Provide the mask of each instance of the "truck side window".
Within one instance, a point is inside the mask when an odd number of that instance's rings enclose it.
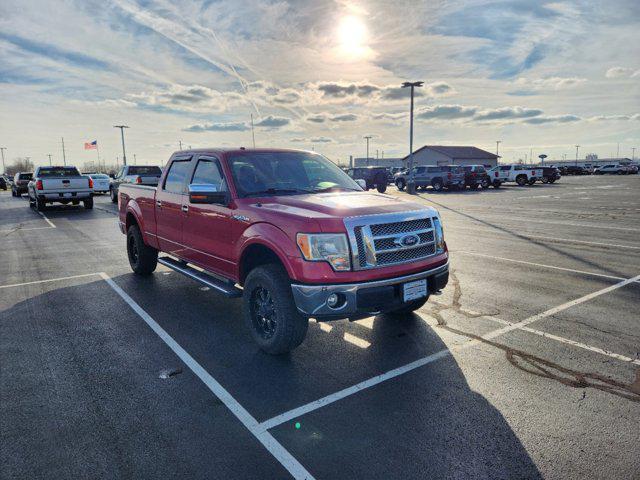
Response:
[[[184,194],[184,182],[188,173],[190,164],[190,160],[185,160],[181,161],[174,161],[171,165],[164,184],[163,189],[168,192],[180,194]]]
[[[226,191],[227,187],[218,162],[210,160],[204,160],[202,159],[198,161],[191,183],[192,184],[203,184],[214,185],[218,191]]]

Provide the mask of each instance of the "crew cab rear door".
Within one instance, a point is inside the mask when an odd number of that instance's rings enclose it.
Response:
[[[159,245],[161,250],[181,258],[186,258],[186,247],[182,244],[183,234],[183,224],[187,208],[187,180],[191,170],[191,157],[176,157],[170,164],[161,185],[158,185],[156,192],[156,229]]]
[[[189,203],[188,195],[186,201],[187,211],[183,227],[183,242],[187,248],[187,260],[208,270],[226,277],[233,277],[235,270],[235,265],[232,242],[234,225],[231,219],[232,212],[229,206],[231,196],[227,195],[227,201],[219,204],[215,203]],[[210,155],[201,155],[195,160],[196,164],[189,181],[189,185],[206,185],[218,192],[228,192],[228,183],[223,172],[219,159]]]

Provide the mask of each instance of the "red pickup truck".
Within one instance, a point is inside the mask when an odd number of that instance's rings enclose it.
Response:
[[[121,184],[118,195],[120,230],[127,235],[127,250],[131,267],[137,275],[150,275],[158,262],[230,297],[242,297],[245,319],[255,340],[264,351],[274,354],[285,353],[297,347],[305,338],[309,317],[321,321],[343,319],[355,320],[379,313],[408,314],[424,305],[430,294],[444,288],[448,281],[448,253],[438,212],[422,204],[403,201],[390,196],[367,192],[332,162],[317,153],[296,150],[295,149],[205,149],[175,152],[167,163],[157,187]]]

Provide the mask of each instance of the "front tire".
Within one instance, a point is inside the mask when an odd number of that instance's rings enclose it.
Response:
[[[527,177],[524,175],[518,175],[520,176],[516,177],[516,182],[519,186],[523,186],[527,184]]]
[[[387,188],[387,184],[385,183],[378,183],[376,188],[379,193],[385,193]]]
[[[118,199],[117,200],[117,195],[113,187],[110,187],[109,192],[112,203],[117,203]]]
[[[495,180],[492,184],[493,187],[496,188],[496,189],[501,187],[501,182],[499,180]]]
[[[402,191],[404,190],[406,186],[406,181],[405,183],[404,179],[399,179],[397,180],[396,180],[395,184],[398,189],[398,190]]]
[[[149,275],[156,269],[158,253],[156,249],[145,244],[138,225],[131,225],[127,232],[127,250],[129,261],[131,268],[136,274],[144,276]]]
[[[249,328],[253,339],[263,351],[269,354],[276,355],[287,353],[299,346],[305,338],[308,327],[308,319],[300,314],[296,307],[291,288],[290,279],[282,266],[275,264],[268,264],[256,268],[250,272],[244,285],[243,294],[243,306],[245,321]]]
[[[443,190],[443,182],[441,179],[437,178],[432,181],[432,185],[433,189],[437,192],[439,192]]]

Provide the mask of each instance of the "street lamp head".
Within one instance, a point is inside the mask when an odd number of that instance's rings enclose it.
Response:
[[[402,84],[402,88],[411,87],[420,87],[424,85],[424,82],[422,81],[417,81],[415,82],[405,82]]]
[[[125,125],[114,125],[113,128],[130,128],[129,126]]]

